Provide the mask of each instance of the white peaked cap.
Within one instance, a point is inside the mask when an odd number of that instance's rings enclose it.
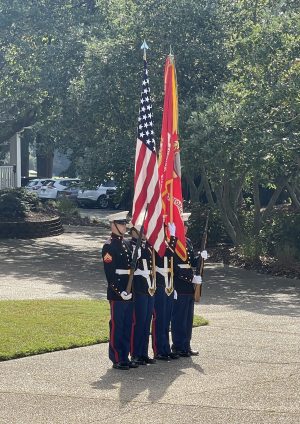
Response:
[[[182,216],[183,222],[187,222],[191,214],[192,213],[184,213],[180,216]]]
[[[124,222],[124,223],[128,222],[127,216],[128,216],[129,211],[120,211],[122,212],[115,213],[107,216],[107,218],[109,221],[110,222]]]

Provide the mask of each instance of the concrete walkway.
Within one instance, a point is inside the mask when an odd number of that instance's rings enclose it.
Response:
[[[47,354],[0,363],[0,423],[149,423],[243,423],[284,424],[300,422],[300,321],[299,280],[276,278],[234,268],[225,268],[220,264],[208,264],[203,298],[196,311],[210,320],[210,326],[193,329],[193,347],[200,348],[201,356],[165,363],[159,363],[128,371],[112,370],[107,357],[107,344]],[[0,242],[0,299],[15,299],[79,297],[95,298],[104,297],[106,284],[99,258],[99,249],[107,235],[97,228],[70,228],[67,233],[56,237],[33,240],[8,240]]]

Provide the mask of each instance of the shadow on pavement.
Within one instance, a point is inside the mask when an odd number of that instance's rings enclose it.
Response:
[[[223,305],[227,305],[235,309],[240,309],[268,315],[277,315],[300,316],[300,295],[299,286],[300,280],[296,279],[291,279],[260,274],[242,269],[224,266],[221,264],[210,264],[206,270],[205,281],[203,288],[203,297],[201,301],[205,304]]]
[[[145,392],[148,392],[146,400],[150,402],[157,402],[163,397],[164,397],[168,389],[174,382],[178,378],[185,373],[184,369],[194,369],[200,373],[205,375],[203,368],[199,365],[193,362],[192,358],[180,358],[179,360],[163,363],[159,362],[153,365],[141,366],[137,369],[126,371],[115,370],[111,368],[107,370],[106,374],[97,381],[91,384],[93,388],[99,390],[115,390],[117,385],[119,388],[119,401],[122,403],[133,401]]]
[[[0,273],[0,281],[13,279],[15,284],[21,279],[39,280],[46,284],[58,284],[63,286],[64,294],[68,294],[79,291],[84,294],[93,297],[99,297],[100,291],[105,297],[106,291],[106,282],[101,261],[100,249],[107,236],[103,237],[91,234],[80,234],[78,242],[73,244],[61,242],[58,237],[54,237],[45,239],[15,240],[0,241],[0,256],[1,260]],[[89,247],[90,242],[93,243],[93,247]]]
[[[81,294],[93,298],[106,298],[106,289],[107,285],[100,256],[100,248],[109,235],[109,230],[97,227],[82,227],[60,236],[43,239],[17,240],[0,240],[0,282],[5,285],[17,285],[20,280],[35,282],[40,286],[44,286],[43,293],[47,294],[47,285],[55,284],[61,286],[59,295]],[[228,267],[221,264],[208,264],[205,270],[202,303],[208,305],[227,305],[236,310],[254,311],[259,314],[272,315],[284,315],[294,317],[300,315],[299,294],[299,286],[300,280],[269,276],[237,268]]]

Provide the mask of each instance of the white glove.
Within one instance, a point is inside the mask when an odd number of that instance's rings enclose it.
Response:
[[[204,250],[201,252],[201,256],[205,261],[208,257],[208,254],[206,250]]]
[[[132,293],[127,294],[127,293],[126,291],[122,291],[121,294],[122,299],[125,300],[130,300],[132,297]]]
[[[170,234],[170,236],[175,236],[176,228],[175,224],[173,223],[168,223],[168,227]]]
[[[195,275],[193,278],[192,283],[194,284],[201,285],[202,283],[202,277],[199,275]]]

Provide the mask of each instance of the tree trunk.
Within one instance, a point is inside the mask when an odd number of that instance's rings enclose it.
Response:
[[[265,221],[275,204],[278,198],[281,193],[287,182],[287,177],[282,177],[278,179],[276,190],[274,192],[267,206],[262,215],[262,221]]]
[[[255,176],[253,182],[253,188],[254,208],[254,224],[253,231],[255,238],[259,234],[261,227],[261,205],[259,191],[259,185],[258,178],[259,177]]]
[[[207,199],[208,202],[211,207],[213,207],[215,206],[215,202],[213,198],[211,189],[210,184],[207,177],[206,172],[204,167],[202,167],[201,170],[201,180],[203,183],[204,188]]]
[[[184,176],[188,189],[188,191],[189,197],[192,202],[199,202],[199,198],[197,188],[194,182],[193,178],[189,173],[185,173]]]
[[[294,204],[297,210],[300,210],[300,197],[298,200],[297,196],[296,191],[294,187],[288,183],[287,182],[286,187],[291,196],[293,204]]]
[[[53,172],[53,168],[54,148],[52,143],[44,143],[41,135],[37,133],[36,142],[36,146],[37,168],[37,178],[52,178]]]
[[[229,218],[228,217],[226,209],[223,204],[221,188],[219,186],[215,191],[217,200],[217,204],[219,209],[221,212],[221,218],[223,222],[228,234],[235,245],[238,243],[237,239],[237,235],[236,231]]]
[[[261,206],[259,188],[259,180],[257,175],[255,175],[253,182],[253,187],[254,209],[254,216],[253,231],[254,253],[254,258],[255,260],[259,260],[259,256],[261,251],[260,246],[259,234],[260,232],[262,222],[261,221]]]

